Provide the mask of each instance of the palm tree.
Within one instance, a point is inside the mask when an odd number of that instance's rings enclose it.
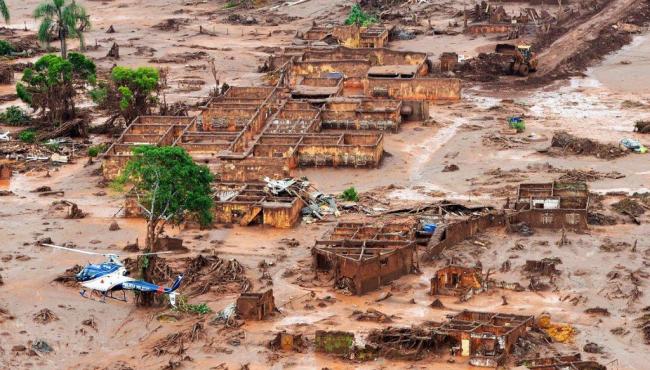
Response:
[[[57,35],[61,44],[61,54],[62,58],[67,58],[67,38],[80,38],[81,48],[85,47],[83,36],[83,32],[90,28],[90,21],[85,9],[74,1],[64,0],[49,0],[38,5],[33,14],[36,19],[42,19],[38,32],[38,36],[39,40],[49,46],[50,36]]]
[[[6,4],[5,0],[0,0],[0,13],[4,19],[6,23],[9,23],[10,19],[10,16],[8,8]]]

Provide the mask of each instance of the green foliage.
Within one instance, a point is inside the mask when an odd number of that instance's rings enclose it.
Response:
[[[188,214],[196,216],[201,224],[205,226],[211,224],[213,203],[210,185],[214,178],[207,167],[196,164],[184,149],[179,147],[159,147],[146,145],[136,147],[133,151],[133,157],[127,164],[122,174],[114,181],[119,184],[129,183],[133,185],[133,190],[139,197],[139,203],[146,209],[145,214],[150,221],[162,221],[178,224],[183,221]]]
[[[135,118],[140,115],[145,115],[149,113],[150,109],[157,101],[156,93],[160,87],[160,77],[159,72],[156,68],[148,67],[131,68],[118,66],[112,69],[110,81],[104,83],[99,87],[91,92],[91,99],[101,107],[113,111],[119,112],[127,122],[131,122]]]
[[[22,80],[16,84],[17,96],[36,110],[41,110],[47,117],[49,122],[61,122],[74,117],[74,98],[77,90],[95,82],[95,74],[96,68],[94,62],[81,54],[71,52],[68,59],[64,59],[56,55],[46,55],[37,60],[33,67],[24,69]]]
[[[93,158],[98,156],[100,154],[105,152],[108,146],[104,143],[102,143],[97,145],[91,146],[88,149],[88,155]]]
[[[0,113],[0,123],[14,126],[27,125],[31,120],[30,116],[24,110],[17,106],[9,106],[4,112]]]
[[[36,132],[32,130],[26,130],[19,133],[19,140],[20,140],[27,143],[31,143],[35,142],[36,138]]]
[[[355,24],[363,27],[367,27],[377,23],[380,21],[375,16],[365,12],[362,10],[359,4],[355,4],[352,8],[345,21],[345,25],[351,25]]]
[[[10,20],[10,14],[7,6],[5,0],[0,0],[0,13],[7,24]]]
[[[342,194],[341,193],[341,198],[347,201],[353,201],[355,202],[359,200],[358,193],[354,187],[351,187],[345,190],[344,190]]]
[[[33,15],[35,19],[41,20],[37,33],[39,40],[49,46],[50,39],[58,38],[61,43],[61,58],[67,58],[67,38],[79,38],[82,51],[85,45],[83,33],[91,28],[90,18],[83,7],[77,4],[75,0],[48,0],[38,5],[34,11]]]
[[[212,309],[208,305],[204,303],[198,304],[188,304],[186,296],[179,296],[177,299],[177,304],[174,310],[178,312],[184,313],[188,313],[200,315],[205,315],[211,313]]]
[[[0,56],[4,56],[9,55],[16,50],[14,48],[8,41],[4,40],[0,40]]]
[[[105,103],[108,95],[108,91],[106,87],[102,86],[103,87],[99,87],[92,89],[89,93],[91,98],[95,104],[101,105]]]
[[[233,8],[239,6],[239,2],[235,0],[230,0],[225,4],[224,8],[227,9]]]

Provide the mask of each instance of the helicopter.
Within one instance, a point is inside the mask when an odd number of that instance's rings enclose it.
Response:
[[[166,287],[141,280],[137,280],[128,276],[128,272],[117,254],[107,253],[100,253],[76,249],[50,244],[41,244],[41,245],[56,249],[91,255],[98,255],[106,257],[108,261],[98,264],[87,264],[80,272],[75,275],[75,280],[80,283],[83,288],[79,292],[82,297],[91,299],[94,292],[101,296],[101,302],[105,303],[106,298],[114,299],[120,301],[127,302],[126,295],[126,290],[130,290],[142,292],[150,292],[168,295],[170,303],[175,308],[177,292],[183,278],[183,274],[178,275],[170,287]],[[136,255],[150,255],[163,254],[172,252],[159,252],[155,253],[142,253]],[[122,297],[115,297],[112,293],[121,291],[123,293]]]

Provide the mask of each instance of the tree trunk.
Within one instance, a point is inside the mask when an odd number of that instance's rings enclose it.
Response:
[[[59,35],[61,46],[61,55],[63,59],[67,59],[67,47],[65,31],[63,27],[59,27]]]
[[[147,224],[147,231],[145,249],[149,251],[154,251],[154,247],[156,244],[157,234],[156,230],[157,222],[156,220],[149,220]]]

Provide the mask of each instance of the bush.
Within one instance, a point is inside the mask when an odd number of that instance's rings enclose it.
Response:
[[[27,112],[17,106],[9,106],[4,112],[0,113],[0,123],[15,126],[25,125],[29,123],[31,119]]]
[[[15,51],[15,50],[11,44],[7,41],[3,40],[0,40],[0,56],[4,56],[9,55],[13,52]]]
[[[32,130],[24,130],[26,131],[22,131],[19,135],[19,140],[20,140],[27,143],[31,143],[35,142],[36,138],[36,132]]]
[[[347,201],[353,201],[355,202],[359,200],[358,193],[354,187],[351,187],[345,190],[344,190],[342,194],[341,193],[341,198]]]
[[[98,156],[100,154],[105,152],[107,148],[106,144],[102,143],[102,144],[95,145],[88,148],[88,155],[93,158]]]
[[[175,309],[177,312],[197,314],[198,315],[203,315],[211,313],[212,309],[204,303],[198,304],[191,304],[187,303],[187,297],[183,296],[179,296],[177,300],[177,305]]]
[[[363,11],[359,5],[360,4],[356,4],[352,7],[348,16],[345,21],[345,25],[351,25],[355,24],[363,27],[367,27],[374,24],[378,23],[379,21],[375,16],[370,14]]]

